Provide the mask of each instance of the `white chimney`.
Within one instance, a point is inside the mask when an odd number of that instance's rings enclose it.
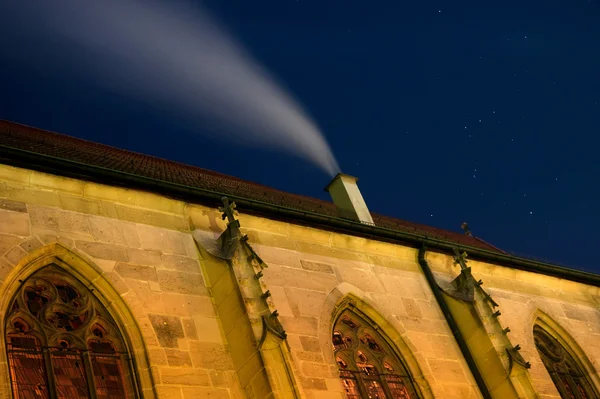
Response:
[[[337,208],[340,216],[346,218],[356,220],[365,223],[373,224],[373,220],[364,200],[358,188],[357,184],[358,178],[340,173],[338,173],[325,189],[331,196],[334,204]]]

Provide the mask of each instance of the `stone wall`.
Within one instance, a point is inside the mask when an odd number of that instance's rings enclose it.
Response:
[[[239,343],[226,342],[232,329],[224,329],[218,310],[223,302],[220,289],[211,282],[214,259],[209,262],[201,257],[191,234],[194,229],[204,230],[217,238],[226,227],[217,209],[176,201],[157,195],[96,184],[0,165],[0,281],[8,285],[12,271],[26,256],[56,242],[94,264],[118,292],[136,320],[148,358],[155,392],[158,398],[245,398],[240,387],[231,352]],[[270,301],[286,331],[293,361],[292,367],[303,398],[343,398],[331,344],[331,331],[338,305],[346,298],[354,298],[381,328],[405,358],[424,398],[481,398],[470,371],[421,271],[415,249],[241,214],[239,220],[249,243],[266,264],[263,281],[271,294]],[[476,279],[481,279],[501,310],[500,323],[511,328],[510,341],[522,347],[521,353],[532,366],[529,373],[533,385],[541,398],[558,398],[558,394],[535,349],[532,332],[534,323],[542,321],[564,335],[587,356],[596,379],[600,358],[600,293],[597,288],[528,272],[473,261],[469,263]],[[450,256],[428,253],[427,259],[438,278],[449,281],[459,273]]]
[[[211,297],[204,282],[197,249],[189,231],[189,224],[184,212],[186,204],[150,194],[87,183],[0,165],[0,279],[5,285],[10,273],[23,258],[53,243],[57,243],[88,260],[97,267],[119,293],[137,321],[149,361],[155,390],[159,398],[220,398],[241,397],[231,359]],[[9,397],[8,392],[0,392],[0,397]],[[4,375],[8,370],[0,370]],[[0,340],[4,347],[3,336]]]

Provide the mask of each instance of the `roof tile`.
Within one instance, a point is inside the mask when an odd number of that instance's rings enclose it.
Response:
[[[324,215],[337,217],[337,211],[333,203],[305,196],[285,192],[230,176],[197,167],[113,147],[61,134],[6,121],[0,120],[0,146],[9,148],[29,151],[43,156],[47,156],[153,179],[221,193],[227,195],[234,195],[275,205]],[[498,251],[496,248],[479,239],[458,233],[380,215],[372,214],[376,226],[433,237],[489,250]]]

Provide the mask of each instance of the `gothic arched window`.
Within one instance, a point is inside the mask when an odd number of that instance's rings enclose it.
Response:
[[[363,398],[380,399],[413,399],[418,398],[411,376],[400,358],[374,326],[350,310],[345,310],[336,321],[333,332],[332,341],[336,360],[345,392],[348,399],[359,399]]]
[[[566,399],[600,399],[580,366],[573,357],[561,343],[541,327],[536,325],[533,330],[536,347],[545,366],[560,394],[561,398]]]
[[[119,331],[113,319],[90,291],[77,280],[52,265],[35,273],[23,283],[12,301],[11,307],[6,319],[6,341],[13,395],[15,399],[46,398],[51,399],[60,398],[129,399],[134,397],[130,358]]]

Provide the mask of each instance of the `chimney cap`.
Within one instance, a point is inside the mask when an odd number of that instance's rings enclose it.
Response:
[[[335,182],[339,180],[349,180],[354,183],[358,182],[359,179],[357,177],[346,174],[339,172],[328,184],[325,188],[324,191],[329,192],[330,186]]]

